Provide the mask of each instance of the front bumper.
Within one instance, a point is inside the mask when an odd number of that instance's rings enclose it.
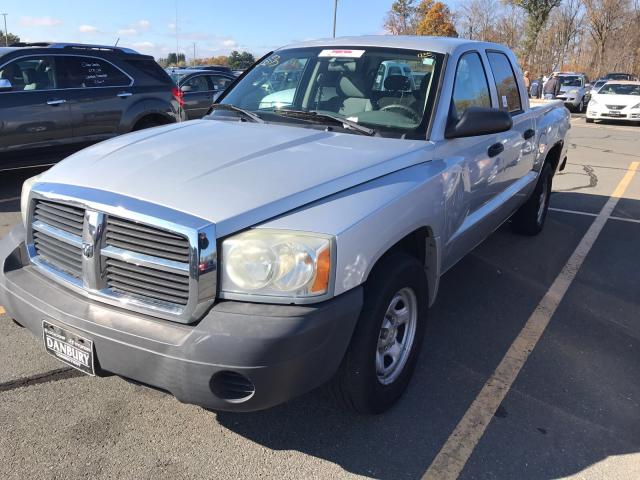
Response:
[[[93,340],[98,373],[111,373],[168,391],[182,402],[196,404],[213,410],[248,411],[264,409],[286,401],[321,385],[331,378],[339,366],[350,340],[362,306],[362,291],[360,287],[320,304],[304,306],[255,304],[238,302],[219,302],[197,324],[184,325],[139,314],[89,300],[47,280],[32,266],[24,266],[24,255],[21,251],[25,236],[24,228],[19,224],[0,243],[0,301],[10,316],[30,330],[37,338],[42,339],[42,321],[46,320]],[[230,398],[223,382],[230,382],[230,389],[239,379],[249,380],[243,387],[253,386],[254,392],[241,398]]]
[[[619,110],[620,114],[612,115],[608,109],[597,108],[592,106],[587,108],[587,113],[586,117],[589,119],[599,120],[618,121],[625,121],[640,122],[640,109],[626,110],[627,109]]]

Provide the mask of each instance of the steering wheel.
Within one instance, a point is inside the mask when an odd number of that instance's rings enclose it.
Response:
[[[406,116],[419,123],[421,120],[420,116],[411,108],[401,104],[392,104],[384,107],[379,110],[382,111],[398,110]]]

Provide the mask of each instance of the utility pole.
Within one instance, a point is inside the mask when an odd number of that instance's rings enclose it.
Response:
[[[193,42],[193,60],[192,65],[195,65],[196,61],[196,42]]]
[[[336,36],[336,26],[337,16],[338,0],[334,0],[334,7],[333,26],[333,38],[337,37]]]
[[[176,17],[175,24],[176,48],[176,66],[178,66],[179,61],[178,57],[179,47],[179,40],[178,19],[178,4],[177,0],[176,0],[175,5],[175,19]]]
[[[8,40],[7,21],[7,13],[3,13],[1,14],[4,18],[4,26],[5,42],[5,46],[7,46],[9,45]]]

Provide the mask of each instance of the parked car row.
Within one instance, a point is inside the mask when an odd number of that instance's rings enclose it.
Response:
[[[640,123],[640,81],[611,80],[603,84],[597,91],[593,93],[587,109],[586,122],[591,123],[597,120],[620,120]]]
[[[220,70],[204,69],[171,69],[170,76],[180,90],[179,96],[181,105],[185,112],[186,118],[190,120],[202,118],[208,111],[217,98],[237,78],[231,73]]]

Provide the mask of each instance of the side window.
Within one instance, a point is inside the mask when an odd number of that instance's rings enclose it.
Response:
[[[225,90],[232,82],[233,80],[223,76],[213,75],[208,77],[210,81],[213,86],[214,90],[221,91]]]
[[[11,82],[13,91],[25,91],[48,90],[57,88],[56,75],[55,73],[56,69],[54,58],[50,57],[28,57],[9,63],[0,69],[0,79],[5,79]]]
[[[120,70],[105,60],[90,57],[70,56],[60,57],[60,61],[61,82],[64,88],[83,88],[106,87],[123,87],[131,85],[131,79]]]
[[[508,58],[505,54],[497,52],[487,52],[487,56],[492,70],[496,86],[498,97],[499,107],[511,113],[516,113],[522,111],[521,101],[517,82],[514,71]]]
[[[474,52],[470,52],[463,55],[460,59],[458,63],[454,85],[452,101],[455,117],[460,118],[466,109],[472,106],[485,107],[491,107],[491,98],[487,79],[481,59],[478,53]]]
[[[210,90],[210,88],[205,75],[199,75],[191,78],[184,82],[181,86],[186,86],[191,87],[190,92],[199,92],[206,91]]]

